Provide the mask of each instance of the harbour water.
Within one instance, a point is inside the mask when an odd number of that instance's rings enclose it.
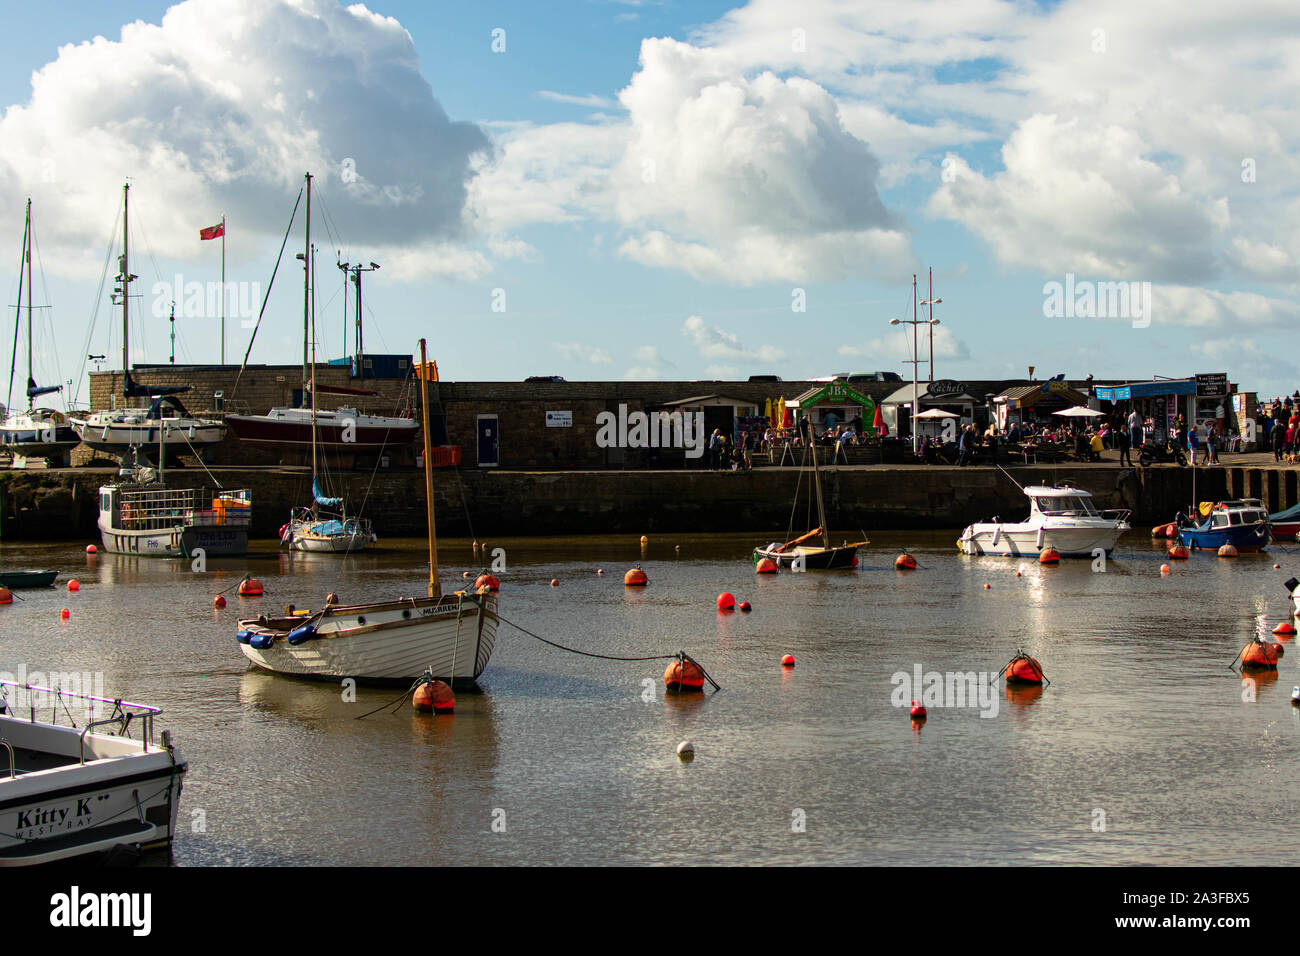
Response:
[[[331,589],[347,601],[424,594],[424,542],[381,540],[382,550],[346,558],[265,552],[192,571],[188,562],[85,555],[78,546],[3,543],[4,568],[60,568],[58,589],[23,592],[0,612],[0,671],[101,673],[107,695],[158,705],[189,765],[172,861],[179,865],[828,863],[832,864],[1290,864],[1299,847],[1284,814],[1300,795],[1300,714],[1288,701],[1300,674],[1300,650],[1289,647],[1277,674],[1245,681],[1228,667],[1246,640],[1287,617],[1284,581],[1300,569],[1292,546],[1230,560],[1199,552],[1161,577],[1164,550],[1139,532],[1128,533],[1102,571],[1086,560],[1042,568],[1036,561],[959,556],[952,532],[874,534],[857,571],[755,576],[749,557],[754,535],[655,536],[645,551],[629,536],[488,541],[505,552],[501,615],[553,641],[603,654],[633,657],[689,652],[722,686],[720,693],[666,698],[661,679],[666,662],[624,663],[566,654],[504,625],[479,694],[459,693],[454,716],[418,716],[407,703],[357,719],[398,696],[400,687],[360,687],[353,702],[339,685],[298,681],[249,670],[234,641],[235,620],[289,604],[315,607]],[[1051,686],[934,707],[919,728],[896,703],[916,672],[996,673],[1020,647],[1041,661]],[[443,588],[458,587],[464,570],[479,570],[468,541],[442,541]],[[266,596],[212,608],[212,595],[234,585],[248,570],[265,584]],[[721,590],[753,603],[753,613],[719,614],[713,601]],[[650,576],[648,589],[625,589],[622,572],[639,563]],[[922,569],[897,573],[892,559],[907,546]],[[688,738],[697,758],[682,764],[673,751]]]

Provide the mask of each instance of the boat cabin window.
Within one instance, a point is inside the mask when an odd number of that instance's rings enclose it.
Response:
[[[1097,512],[1088,498],[1078,497],[1054,497],[1040,496],[1036,499],[1038,510],[1045,515],[1070,516],[1096,516]]]
[[[1227,514],[1223,512],[1216,512],[1212,515],[1211,528],[1222,528],[1229,526],[1229,518]],[[1232,516],[1239,522],[1239,515]]]

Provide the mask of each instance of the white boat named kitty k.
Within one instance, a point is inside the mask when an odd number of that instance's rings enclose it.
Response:
[[[958,548],[966,555],[1035,556],[1047,548],[1055,549],[1061,557],[1093,557],[1099,550],[1107,554],[1112,552],[1120,535],[1130,529],[1127,510],[1096,511],[1090,492],[1064,485],[1059,487],[1045,486],[1027,486],[1022,489],[1030,501],[1030,513],[1027,520],[1017,523],[1006,523],[995,517],[992,521],[973,524],[966,528],[958,541]]]

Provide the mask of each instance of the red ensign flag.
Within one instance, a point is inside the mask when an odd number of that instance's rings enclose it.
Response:
[[[224,234],[224,222],[210,227],[204,228],[200,230],[200,240],[208,240],[222,237]]]

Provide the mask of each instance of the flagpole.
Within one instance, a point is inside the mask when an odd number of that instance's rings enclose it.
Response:
[[[226,219],[223,212],[222,223],[222,244],[221,267],[221,299],[222,303],[221,326],[221,364],[225,366],[225,338],[226,304],[227,291],[225,273]]]

